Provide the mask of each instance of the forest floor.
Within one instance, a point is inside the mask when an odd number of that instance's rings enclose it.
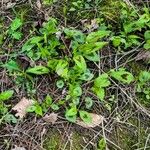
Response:
[[[0,3],[0,150],[150,150],[150,0],[84,0],[1,0]]]

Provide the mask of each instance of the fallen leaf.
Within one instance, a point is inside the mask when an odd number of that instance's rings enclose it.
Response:
[[[92,21],[91,19],[91,27],[92,31],[96,29],[98,29],[99,26],[98,23],[97,19],[93,19]]]
[[[19,102],[11,109],[17,112],[15,115],[17,117],[22,118],[20,119],[24,118],[27,112],[26,111],[27,108],[33,104],[33,101],[24,97],[23,97],[20,102]]]
[[[97,19],[94,19],[90,21],[86,19],[84,20],[81,21],[81,22],[85,31],[89,31],[87,32],[90,33],[95,30],[99,28],[99,24]]]
[[[50,115],[46,114],[43,118],[43,119],[45,122],[54,124],[57,120],[58,118],[58,114],[54,113],[48,114]]]
[[[37,0],[36,5],[37,6],[40,11],[42,7],[41,1],[39,0]]]
[[[150,63],[150,51],[143,51],[139,52],[139,53],[136,57],[136,61],[142,60],[146,63]]]
[[[14,3],[9,2],[9,4],[8,2],[5,8],[6,10],[14,7],[16,5],[15,1]]]
[[[10,150],[27,150],[23,147],[14,146],[16,147]]]
[[[93,122],[89,123],[88,124],[79,119],[77,119],[76,124],[77,124],[85,128],[93,128],[99,125],[103,122],[104,118],[103,116],[96,114],[92,113],[88,113],[91,115],[92,121]]]
[[[4,4],[9,2],[11,0],[6,0],[2,2],[4,3]]]

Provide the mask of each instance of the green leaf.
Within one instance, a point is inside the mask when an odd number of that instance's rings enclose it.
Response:
[[[94,76],[95,75],[91,73],[89,69],[87,69],[85,73],[84,71],[84,75],[83,73],[80,77],[81,80],[88,81],[92,80],[92,79]]]
[[[40,29],[40,32],[43,34],[47,35],[51,35],[57,32],[57,30],[56,26],[57,22],[56,19],[52,18],[49,18],[51,19],[47,22],[43,24],[43,28]]]
[[[35,107],[35,113],[38,115],[42,116],[43,114],[42,107],[41,106],[37,104]]]
[[[18,64],[16,62],[12,60],[10,60],[10,61],[3,65],[1,66],[5,68],[9,71],[20,71]]]
[[[0,46],[3,44],[4,36],[2,33],[0,36]]]
[[[103,137],[100,141],[99,139],[98,146],[98,150],[106,150],[106,143]]]
[[[47,74],[49,73],[49,69],[43,66],[35,66],[34,68],[30,68],[25,71],[28,73],[30,73],[38,75]]]
[[[125,83],[129,84],[134,81],[134,79],[133,75],[129,72],[125,71],[125,69],[124,68],[120,68],[118,71],[112,70],[110,71],[110,75],[117,80],[123,82],[121,83]]]
[[[22,23],[21,19],[17,18],[13,20],[10,26],[11,30],[14,31],[15,31],[22,26],[23,23]]]
[[[96,52],[97,51],[101,50],[107,43],[108,45],[108,42],[97,42],[93,43],[87,43],[80,45],[78,49],[80,53],[81,53],[85,56],[87,56],[88,54],[88,56]]]
[[[108,74],[104,73],[105,74],[102,74],[97,78],[94,80],[94,87],[99,87],[99,88],[103,87],[107,87],[111,84],[108,78]]]
[[[78,97],[76,97],[72,99],[73,104],[78,105],[79,105],[80,101],[80,98]]]
[[[59,60],[55,59],[52,59],[48,61],[47,66],[53,71],[57,70],[56,69],[57,63],[58,65]]]
[[[77,110],[76,106],[71,107],[70,109],[66,110],[65,115],[66,119],[71,122],[75,122],[76,120]]]
[[[100,56],[95,52],[92,53],[87,55],[85,55],[86,59],[90,60],[88,61],[99,62],[100,60]]]
[[[105,97],[105,89],[103,88],[99,88],[93,87],[92,89],[93,91],[101,101],[103,101]]]
[[[64,30],[64,34],[65,33],[67,37],[75,39],[73,40],[76,41],[79,43],[84,43],[85,39],[85,36],[81,31],[72,29],[65,28]]]
[[[26,111],[29,112],[35,112],[36,108],[36,106],[34,105],[30,106],[29,106]]]
[[[150,72],[146,71],[141,71],[139,76],[139,80],[141,83],[145,83],[149,81],[150,81]]]
[[[77,113],[77,109],[75,105],[74,107],[72,107],[66,111],[65,115],[68,116],[75,116]]]
[[[58,105],[53,103],[52,105],[51,103],[51,108],[56,111],[59,110],[59,106]]]
[[[144,43],[144,47],[147,51],[148,50],[150,49],[150,40],[147,40],[145,44]]]
[[[135,29],[135,22],[131,23],[124,23],[123,26],[124,30],[126,34],[134,31]]]
[[[22,33],[20,32],[13,32],[12,35],[13,38],[17,40],[20,40],[22,36]]]
[[[92,51],[92,53],[102,49],[104,46],[108,44],[108,42],[96,42],[95,45],[95,47]]]
[[[16,124],[17,122],[17,120],[14,115],[10,114],[6,114],[4,117],[5,122],[12,123]]]
[[[85,60],[83,57],[84,56],[79,55],[77,56],[76,56],[72,59],[74,60],[76,65],[77,65],[80,71],[81,69],[84,73],[86,71],[87,67]]]
[[[90,109],[93,105],[93,101],[90,97],[86,97],[85,100],[85,105],[87,109]]]
[[[13,90],[9,90],[7,91],[1,92],[0,95],[0,101],[4,101],[9,99],[13,96],[14,92]]]
[[[28,40],[23,46],[22,48],[22,52],[28,52],[36,45],[32,44],[29,44]]]
[[[92,122],[92,118],[90,114],[88,112],[84,111],[81,111],[80,109],[79,113],[80,117],[84,122],[88,124]]]
[[[77,85],[71,84],[69,86],[69,93],[71,97],[77,97],[82,95],[82,90],[80,85],[76,84]]]
[[[65,116],[68,121],[71,122],[75,123],[76,121],[76,117],[77,119],[76,115],[72,116]]]
[[[109,35],[110,33],[110,31],[103,30],[103,31],[92,32],[87,36],[86,41],[90,43],[94,43],[98,41],[100,39]]]
[[[45,99],[45,102],[47,106],[50,106],[52,103],[52,99],[50,95],[48,93]]]
[[[63,80],[59,80],[56,82],[56,86],[61,89],[62,88],[64,87],[64,81]]]
[[[111,37],[113,38],[111,39],[113,43],[113,46],[116,47],[120,46],[121,42],[121,37],[119,36],[113,36],[115,37]]]
[[[146,40],[150,40],[150,30],[147,30],[144,34],[145,41]]]
[[[68,78],[68,62],[65,60],[59,60],[57,65],[56,68],[56,73],[60,76],[64,78]]]
[[[44,40],[44,38],[40,36],[35,36],[31,38],[28,40],[28,43],[33,44],[31,45],[36,44],[37,44],[43,40]]]

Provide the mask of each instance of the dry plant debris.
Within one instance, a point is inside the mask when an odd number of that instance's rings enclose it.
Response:
[[[147,63],[150,63],[150,51],[146,51],[144,50],[140,52],[139,53],[136,57],[137,62],[138,60],[142,60]]]
[[[16,147],[11,150],[27,150],[23,147],[14,146]]]
[[[11,109],[17,112],[15,115],[15,116],[20,118],[21,119],[25,117],[27,112],[27,110],[26,112],[27,108],[33,104],[33,101],[24,97],[19,101],[21,102],[19,102]]]
[[[93,128],[100,125],[104,120],[104,117],[100,115],[92,113],[89,113],[92,119],[92,122],[87,124],[87,123],[84,122],[78,119],[76,123],[77,124],[85,128]]]
[[[48,114],[50,115],[46,114],[43,118],[43,119],[45,122],[54,124],[57,120],[58,118],[58,114],[54,113]]]

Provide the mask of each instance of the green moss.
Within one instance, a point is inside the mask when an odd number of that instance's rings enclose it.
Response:
[[[54,150],[63,149],[65,148],[66,150],[70,150],[70,147],[73,150],[82,150],[81,144],[83,143],[82,135],[81,137],[78,133],[74,132],[69,135],[71,135],[70,137],[70,141],[68,141],[68,139],[61,136],[61,135],[58,131],[54,130],[50,132],[49,132],[48,136],[45,138],[47,138],[45,142],[44,143],[44,148],[47,150]],[[67,142],[67,146],[66,144]]]
[[[81,144],[83,143],[83,139],[82,136],[75,132],[74,132],[72,136],[72,150],[82,150]]]
[[[61,24],[65,24],[66,23],[72,26],[80,25],[78,23],[82,20],[87,19],[85,20],[90,20],[96,18],[102,18],[102,17],[106,18],[107,22],[109,20],[114,22],[118,22],[114,20],[117,20],[120,14],[121,4],[122,0],[121,1],[115,0],[109,0],[105,1],[101,0],[97,1],[98,2],[94,1],[87,2],[87,0],[81,0],[81,4],[80,2],[79,6],[74,6],[74,3],[78,2],[75,0],[61,0],[53,4],[53,16],[54,16],[61,20]],[[70,10],[73,9],[73,11]]]
[[[55,150],[59,149],[59,147],[61,144],[61,138],[60,134],[56,131],[51,131],[53,132],[49,133],[47,138],[45,142],[44,143],[44,148],[47,150]]]
[[[120,15],[121,5],[121,1],[115,0],[109,0],[105,1],[101,1],[103,2],[99,5],[99,7],[98,11],[99,9],[99,14],[101,14],[107,19],[113,21],[117,21]]]
[[[114,138],[114,142],[122,149],[125,150],[138,149],[144,147],[145,145],[146,140],[148,136],[149,131],[150,133],[149,126],[150,124],[148,122],[150,121],[146,120],[143,122],[141,122],[137,119],[139,118],[132,118],[128,120],[128,123],[132,126],[128,126],[122,127],[124,126],[116,127],[116,130],[111,134],[113,140]],[[147,147],[150,144],[148,140]]]

